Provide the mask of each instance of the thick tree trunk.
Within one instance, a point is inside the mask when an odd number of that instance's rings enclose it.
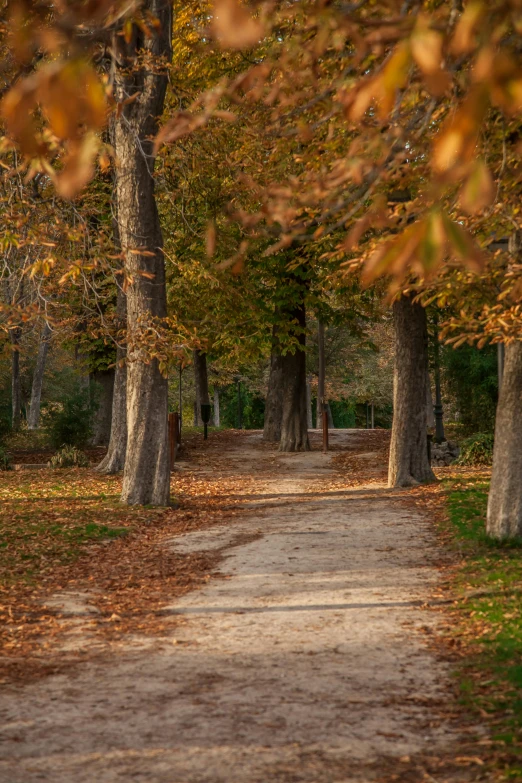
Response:
[[[195,426],[202,426],[203,422],[201,416],[201,404],[210,404],[210,400],[208,386],[208,375],[207,368],[206,353],[194,349],[193,354],[193,359],[196,395],[195,408]]]
[[[419,304],[413,303],[409,297],[403,297],[393,304],[396,352],[395,357],[394,388],[394,410],[390,454],[388,484],[392,487],[412,486],[435,479],[429,463],[427,449],[427,420],[426,392],[428,360],[428,345],[426,315],[424,308]]]
[[[168,403],[168,379],[161,373],[158,360],[150,357],[149,347],[140,341],[148,325],[157,325],[166,315],[166,292],[162,234],[155,200],[153,138],[157,130],[157,120],[163,109],[168,75],[162,71],[159,58],[171,61],[172,4],[167,0],[148,0],[143,5],[160,23],[148,37],[135,24],[131,41],[127,42],[124,37],[114,36],[114,44],[118,50],[118,67],[115,80],[116,99],[121,102],[137,94],[135,99],[122,106],[121,114],[115,121],[114,137],[118,168],[116,184],[117,212],[121,245],[125,260],[125,269],[131,281],[127,289],[128,362],[127,369],[127,449],[122,490],[122,501],[131,504],[167,505],[169,501],[170,483],[170,464],[167,429]],[[153,69],[148,61],[148,56],[157,60]]]
[[[40,411],[42,390],[48,351],[51,335],[51,329],[46,321],[43,329],[40,341],[36,365],[34,370],[28,419],[28,429],[38,429],[40,417]]]
[[[516,342],[505,346],[504,369],[497,408],[492,473],[488,503],[487,518],[487,534],[497,539],[509,539],[522,536],[522,415],[522,342]]]
[[[305,337],[306,317],[304,301],[292,313],[292,320],[297,322],[296,335],[299,345],[293,354],[287,352],[283,357],[283,388],[280,451],[285,452],[306,451],[310,450],[308,435],[308,423],[306,385],[306,366]]]
[[[115,377],[115,368],[105,370],[101,370],[95,371],[92,375],[92,379],[98,387],[95,391],[96,399],[98,404],[94,418],[92,444],[96,446],[107,446],[110,440],[112,421],[112,411]]]
[[[270,370],[268,386],[268,391],[265,406],[264,419],[263,440],[270,442],[279,442],[281,438],[283,386],[284,358],[279,352],[279,345],[277,337],[277,326],[274,325],[272,336],[272,348],[270,364]]]
[[[11,378],[12,400],[12,428],[15,432],[20,428],[21,420],[21,393],[20,370],[20,353],[19,349],[21,336],[22,331],[20,327],[16,327],[10,330],[10,335],[12,347]]]

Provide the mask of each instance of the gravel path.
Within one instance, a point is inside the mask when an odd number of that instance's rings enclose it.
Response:
[[[0,783],[173,783],[364,782],[379,778],[379,759],[399,768],[411,754],[444,752],[456,739],[449,726],[437,718],[437,706],[446,699],[447,670],[428,650],[419,629],[432,629],[438,616],[420,607],[439,577],[430,560],[436,544],[427,522],[378,485],[328,492],[330,456],[316,452],[280,457],[262,495],[248,498],[244,519],[232,525],[186,535],[165,543],[183,552],[225,548],[221,577],[167,607],[172,627],[161,641],[131,640],[105,661],[87,663],[70,675],[57,675],[5,692],[0,702]],[[241,493],[241,476],[256,459],[256,436],[244,439],[244,449],[229,457]],[[334,437],[350,442],[349,430]]]

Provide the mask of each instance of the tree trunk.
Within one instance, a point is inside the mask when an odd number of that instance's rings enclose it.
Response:
[[[115,377],[115,368],[95,371],[92,375],[92,379],[99,388],[95,389],[95,398],[98,402],[98,406],[94,417],[92,445],[97,446],[107,446],[110,440],[112,420],[112,411]]]
[[[325,385],[326,366],[325,353],[325,328],[323,323],[318,323],[318,388],[317,397],[318,401],[317,410],[317,428],[322,427],[322,414],[325,404],[326,406]]]
[[[107,454],[96,468],[100,473],[109,474],[118,473],[124,469],[126,456],[127,442],[127,379],[126,348],[120,343],[117,347],[111,410],[111,417],[110,436]],[[116,313],[117,317],[116,326],[119,332],[118,338],[122,341],[126,325],[126,296],[122,288],[118,285],[117,296],[117,304]],[[116,225],[115,230],[115,241],[116,247],[120,248],[119,237],[119,231]]]
[[[126,393],[127,379],[127,368],[125,362],[126,351],[122,348],[118,348],[116,365],[114,375],[114,381],[112,403],[112,415],[108,450],[106,455],[96,468],[100,473],[113,474],[122,471],[125,465],[127,442],[127,397]]]
[[[297,323],[296,335],[299,346],[294,353],[287,352],[283,357],[283,388],[280,451],[285,452],[308,451],[310,447],[308,436],[308,423],[306,385],[306,362],[305,339],[306,315],[304,301],[293,311],[291,320]]]
[[[313,427],[312,397],[311,388],[311,379],[308,375],[306,384],[307,404],[307,421],[308,429],[312,429]]]
[[[194,349],[193,354],[193,359],[195,382],[196,397],[195,406],[195,426],[202,426],[203,422],[201,416],[201,404],[210,404],[210,400],[208,386],[208,379],[206,353]]]
[[[393,304],[396,352],[395,357],[394,388],[394,411],[391,440],[388,484],[392,487],[401,487],[412,486],[435,479],[429,463],[427,448],[427,422],[426,389],[428,365],[428,344],[426,314],[424,308],[419,303],[413,303],[410,297],[403,297]]]
[[[33,376],[30,405],[28,420],[28,429],[38,429],[40,417],[40,411],[43,382],[51,334],[51,329],[46,321],[43,329],[40,341],[36,365]]]
[[[10,330],[10,335],[12,347],[12,360],[11,367],[12,373],[11,377],[12,399],[12,428],[15,432],[20,428],[21,420],[21,394],[20,371],[20,355],[19,348],[22,331],[20,327],[15,327]]]
[[[214,424],[216,427],[220,427],[220,405],[219,388],[214,386],[214,409],[213,414],[214,420]]]
[[[282,416],[283,383],[284,363],[284,358],[279,352],[279,345],[277,335],[278,330],[276,325],[274,325],[272,335],[272,348],[270,364],[270,372],[268,386],[268,391],[265,405],[263,439],[269,442],[279,442],[281,438]]]
[[[130,280],[127,290],[128,363],[127,368],[127,449],[122,490],[122,501],[131,504],[167,505],[169,501],[170,481],[170,462],[167,427],[168,405],[168,381],[160,370],[158,360],[150,356],[149,347],[140,341],[148,325],[159,326],[166,315],[166,289],[162,234],[155,200],[153,138],[157,131],[157,118],[162,113],[167,85],[167,73],[162,71],[160,57],[171,63],[172,4],[167,0],[148,0],[142,6],[160,22],[148,37],[135,25],[128,43],[123,36],[115,35],[113,41],[118,51],[118,65],[115,78],[115,96],[121,105],[121,113],[115,121],[114,138],[118,167],[116,183],[117,218],[126,272]],[[156,59],[156,67],[150,67],[149,57]],[[137,95],[135,99],[123,105],[124,99]]]
[[[427,417],[427,427],[432,429],[435,428],[435,418],[433,400],[431,388],[431,383],[429,374],[428,372],[426,382],[426,395]]]
[[[487,534],[497,539],[509,539],[522,536],[522,417],[520,413],[522,405],[522,342],[515,342],[505,346],[504,369],[497,408],[492,473],[488,503],[487,518]]]
[[[335,427],[333,416],[333,415],[329,401],[326,405],[327,412],[328,418],[328,423],[329,429],[334,429]]]

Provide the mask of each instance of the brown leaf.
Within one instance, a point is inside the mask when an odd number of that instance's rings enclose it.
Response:
[[[90,181],[94,172],[94,160],[99,148],[99,140],[94,133],[87,133],[82,139],[70,142],[63,169],[56,177],[56,190],[64,199],[71,199]]]
[[[481,87],[471,91],[466,99],[453,116],[447,121],[434,141],[432,159],[433,168],[438,172],[446,175],[453,179],[458,179],[462,174],[461,166],[471,162],[475,154],[476,145],[482,122],[488,107],[487,93]]]
[[[429,28],[429,21],[425,16],[420,16],[410,41],[412,54],[413,58],[421,70],[425,74],[433,74],[441,70],[442,51],[443,39],[442,34]]]
[[[215,0],[212,24],[212,31],[223,47],[238,49],[254,46],[259,43],[264,34],[264,29],[260,22],[254,19],[239,0]]]
[[[465,8],[456,27],[451,46],[451,51],[456,54],[461,54],[471,51],[475,45],[475,35],[478,24],[485,13],[486,9],[485,4],[480,0],[476,0],[466,4]]]
[[[205,115],[195,115],[188,111],[179,111],[163,126],[156,137],[154,144],[154,150],[156,153],[163,143],[171,143],[176,141],[201,126],[207,121]]]

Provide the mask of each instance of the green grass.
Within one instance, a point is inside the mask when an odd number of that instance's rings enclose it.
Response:
[[[462,481],[450,481],[446,482],[448,512],[454,540],[464,558],[456,581],[461,594],[469,594],[457,604],[461,619],[460,633],[470,654],[459,670],[458,675],[463,704],[490,718],[493,737],[505,751],[504,762],[506,780],[522,780],[522,540],[500,543],[488,537],[485,531],[488,483],[482,479]]]
[[[18,583],[35,584],[46,575],[52,575],[58,566],[73,562],[87,550],[90,544],[117,539],[133,530],[146,513],[150,518],[151,512],[140,508],[130,508],[119,503],[120,477],[101,476],[93,471],[37,471],[26,475],[18,473],[3,473],[0,477],[0,591]]]

